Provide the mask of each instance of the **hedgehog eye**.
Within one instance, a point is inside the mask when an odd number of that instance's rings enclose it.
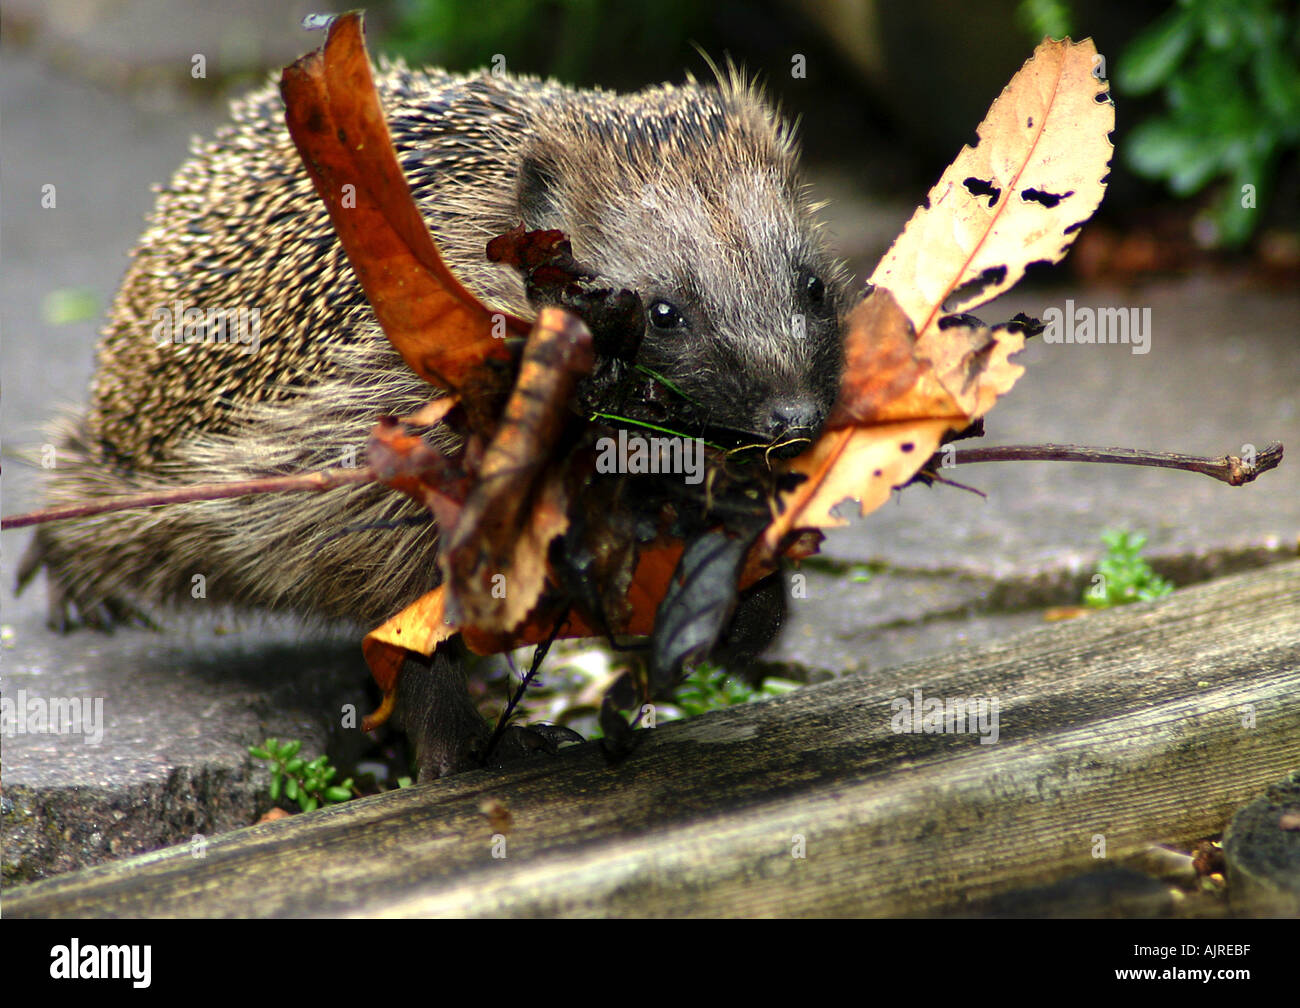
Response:
[[[825,285],[821,278],[810,272],[805,272],[802,283],[803,293],[812,305],[819,306],[823,304],[826,292]]]
[[[667,330],[676,328],[683,324],[684,320],[680,310],[669,302],[660,300],[653,303],[649,310],[650,321],[655,328]]]

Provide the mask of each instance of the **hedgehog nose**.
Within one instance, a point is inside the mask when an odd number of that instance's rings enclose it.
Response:
[[[816,402],[809,397],[783,397],[769,401],[765,428],[775,445],[780,445],[771,452],[778,457],[791,457],[802,453],[815,438],[824,418]]]

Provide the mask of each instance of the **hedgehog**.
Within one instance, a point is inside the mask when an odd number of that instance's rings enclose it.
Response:
[[[418,206],[451,269],[486,306],[528,319],[536,314],[517,269],[487,260],[486,242],[514,228],[563,231],[582,266],[613,288],[635,292],[645,314],[637,360],[691,399],[710,425],[767,445],[813,437],[828,414],[838,391],[847,273],[829,252],[799,169],[794,129],[734,67],[708,86],[691,79],[624,94],[493,72],[461,75],[388,63],[374,73],[395,148]],[[379,327],[287,133],[278,87],[271,83],[232,105],[232,121],[200,143],[158,197],[101,334],[89,406],[58,424],[58,462],[46,475],[50,504],[354,464],[378,416],[414,414],[433,392],[398,356]],[[294,613],[309,619],[371,627],[437,586],[438,530],[414,503],[386,488],[367,485],[314,494],[264,495],[115,513],[41,527],[19,568],[20,589],[42,567],[47,573],[50,624],[58,628],[146,621],[159,610],[190,608],[199,575],[206,604]],[[425,679],[403,673],[398,705],[424,777],[469,766],[484,725],[469,703],[455,648],[440,648]],[[159,321],[198,308],[194,338],[173,339]],[[226,313],[252,321],[253,339],[236,339],[223,330]]]

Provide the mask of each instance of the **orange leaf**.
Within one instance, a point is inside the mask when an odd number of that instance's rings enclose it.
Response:
[[[363,721],[362,729],[368,731],[385,722],[392,711],[398,677],[407,652],[427,656],[432,655],[435,648],[455,634],[456,628],[444,623],[444,593],[441,587],[421,597],[365,636],[362,645],[363,654],[373,678],[385,695],[381,708]]]
[[[334,19],[325,45],[284,69],[281,80],[288,128],[373,310],[390,341],[417,374],[461,399],[475,431],[490,432],[508,383],[510,354],[504,339],[493,337],[494,320],[505,329],[499,335],[524,336],[529,324],[511,316],[490,313],[446,268],[413,199],[396,156],[373,82],[362,36],[361,17],[355,12]]]
[[[827,429],[856,425],[868,425],[912,419],[961,416],[963,411],[927,362],[918,359],[916,333],[891,291],[878,287],[868,294],[851,313],[846,323],[845,346],[845,369],[837,402],[827,423]]]
[[[1006,354],[993,358],[1016,373],[1010,377],[998,371],[996,384],[983,373],[990,351],[982,341],[958,334],[954,343],[934,347],[950,382],[946,385],[930,361],[918,356],[913,328],[889,290],[877,286],[850,315],[846,336],[846,368],[839,397],[827,429],[809,451],[787,463],[786,470],[804,475],[807,479],[781,498],[782,511],[763,534],[762,543],[767,554],[772,556],[795,529],[835,527],[847,522],[831,513],[844,499],[857,498],[862,516],[884,503],[894,487],[904,484],[930,458],[949,429],[961,429],[969,424],[985,383],[1008,386],[1023,369],[1006,362]],[[966,335],[968,327],[955,327]]]
[[[808,475],[808,481],[786,498],[794,498],[784,513],[769,525],[762,542],[774,553],[786,536],[795,529],[843,526],[847,521],[832,514],[832,508],[851,497],[860,500],[859,514],[865,515],[887,501],[893,488],[906,483],[937,449],[943,436],[953,424],[947,419],[906,421],[875,426],[845,428],[824,434],[810,451],[792,461],[790,470]]]
[[[471,491],[471,478],[462,465],[462,460],[450,458],[421,438],[408,434],[403,424],[384,417],[373,430],[367,448],[367,459],[378,480],[418,501],[432,512],[440,528],[452,528],[458,523],[462,508]],[[424,407],[417,416],[430,414],[429,407]]]
[[[517,381],[480,468],[477,482],[453,530],[445,531],[441,562],[450,594],[449,609],[457,623],[491,631],[508,631],[517,626],[534,606],[545,583],[548,544],[568,526],[564,470],[553,457],[579,377],[590,372],[595,363],[590,332],[576,316],[552,306],[541,311],[524,350]]]
[[[1008,359],[1023,347],[1022,332],[965,325],[939,326],[944,315],[974,308],[1015,285],[1031,261],[1058,261],[1102,199],[1112,147],[1106,138],[1115,122],[1105,82],[1093,76],[1097,53],[1090,39],[1077,44],[1045,40],[998,97],[978,130],[979,145],[963,148],[870,277],[875,289],[851,315],[846,336],[846,368],[837,405],[819,442],[787,467],[809,478],[782,499],[782,512],[764,533],[763,544],[770,553],[795,528],[844,525],[831,511],[841,500],[857,498],[862,516],[879,506],[926,462],[949,430],[961,430],[986,413],[1024,371]]]

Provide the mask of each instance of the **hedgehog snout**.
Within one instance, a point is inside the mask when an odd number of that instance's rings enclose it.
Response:
[[[767,400],[758,416],[759,429],[768,436],[773,447],[771,453],[777,457],[786,458],[801,454],[816,437],[825,418],[824,410],[814,397],[808,395],[781,395]]]

